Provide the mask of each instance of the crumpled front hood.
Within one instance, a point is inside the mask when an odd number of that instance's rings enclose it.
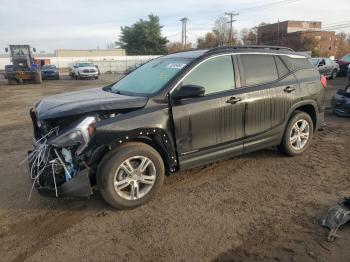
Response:
[[[100,88],[91,89],[64,93],[51,96],[45,98],[39,102],[35,109],[37,118],[40,120],[71,116],[79,114],[97,111],[141,108],[145,106],[148,100],[148,97],[140,97],[121,95],[106,91]]]

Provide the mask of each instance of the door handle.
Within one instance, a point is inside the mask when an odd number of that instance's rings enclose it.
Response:
[[[290,93],[294,91],[295,91],[295,87],[293,86],[287,86],[284,90],[284,92]]]
[[[226,101],[226,103],[235,104],[243,100],[241,99],[243,98],[235,97],[230,97],[229,100]]]

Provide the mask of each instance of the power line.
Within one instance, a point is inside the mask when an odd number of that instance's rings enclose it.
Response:
[[[253,11],[259,9],[261,10],[270,8],[278,6],[282,6],[288,4],[294,3],[302,0],[281,0],[283,1],[279,1],[271,3],[264,4],[252,7],[250,7],[238,10],[240,13],[244,12],[248,12]]]

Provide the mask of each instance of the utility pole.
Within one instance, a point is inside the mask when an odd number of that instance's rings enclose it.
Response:
[[[230,46],[232,46],[233,42],[233,22],[235,21],[237,21],[233,19],[234,16],[238,16],[240,14],[238,13],[231,12],[227,12],[224,14],[230,16],[230,20],[227,22],[230,23],[230,29],[229,36]]]
[[[185,49],[186,49],[187,41],[187,24],[188,18],[185,17],[179,20],[182,22],[182,48]]]

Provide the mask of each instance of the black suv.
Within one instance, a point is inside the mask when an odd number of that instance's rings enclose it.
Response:
[[[34,127],[34,150],[28,153],[29,172],[35,186],[40,193],[53,196],[87,196],[92,194],[91,186],[96,185],[105,200],[112,206],[118,208],[132,208],[148,202],[160,189],[165,176],[177,171],[205,164],[268,147],[275,146],[286,155],[292,156],[300,154],[308,148],[313,135],[323,120],[324,110],[324,87],[320,80],[320,74],[306,58],[286,48],[278,47],[231,47],[183,52],[160,57],[141,66],[117,82],[106,87],[60,94],[43,99],[30,111]]]

